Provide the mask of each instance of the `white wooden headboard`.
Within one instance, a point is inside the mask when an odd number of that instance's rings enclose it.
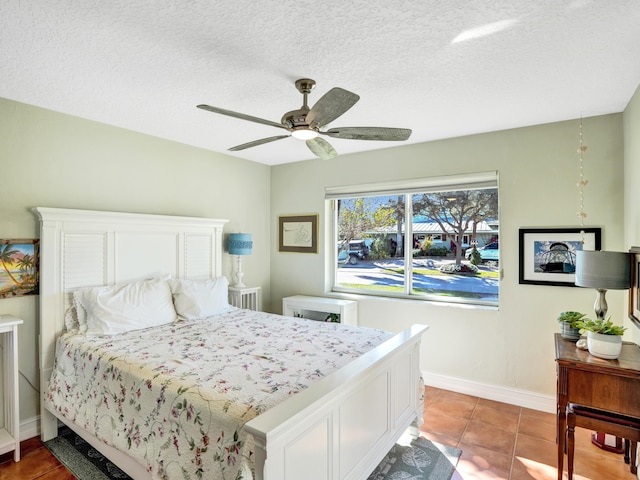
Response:
[[[40,221],[40,373],[41,393],[45,392],[53,365],[56,339],[64,331],[64,315],[72,292],[79,287],[106,285],[145,278],[161,274],[170,274],[176,278],[211,278],[221,275],[223,225],[229,220],[216,219],[37,207],[33,209]],[[46,412],[41,403],[42,431],[55,427],[55,418]]]

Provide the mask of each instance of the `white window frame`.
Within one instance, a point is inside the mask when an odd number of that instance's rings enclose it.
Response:
[[[423,301],[434,301],[444,303],[458,303],[480,305],[498,306],[498,302],[489,302],[461,298],[445,299],[434,296],[405,293],[400,294],[390,293],[382,295],[369,291],[337,286],[337,250],[336,245],[338,222],[336,209],[337,199],[367,197],[403,194],[408,194],[406,195],[455,190],[490,188],[499,188],[499,179],[497,171],[484,172],[436,177],[418,178],[386,182],[353,185],[327,186],[325,189],[327,245],[332,246],[326,249],[326,277],[325,285],[327,292],[336,293],[357,294],[385,298],[399,298]],[[413,214],[411,201],[405,207],[405,239],[413,237]],[[412,292],[412,268],[405,268],[405,274],[404,279],[405,291]],[[405,265],[412,265],[412,249],[405,246],[404,251],[404,259]]]

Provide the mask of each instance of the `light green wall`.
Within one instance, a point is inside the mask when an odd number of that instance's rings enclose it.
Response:
[[[116,128],[7,100],[0,98],[0,238],[37,238],[39,234],[36,219],[29,209],[40,206],[225,218],[231,220],[225,227],[225,234],[242,230],[253,234],[255,247],[252,255],[244,258],[245,283],[261,287],[269,299],[269,240],[270,168],[263,165]],[[0,300],[0,313],[9,313],[25,319],[19,330],[19,350],[21,419],[29,419],[38,414],[38,395],[30,385],[38,386],[37,333],[37,296]],[[231,278],[233,266],[229,256],[223,254],[223,273]]]
[[[421,366],[427,372],[552,396],[555,391],[555,375],[553,333],[559,331],[555,318],[562,310],[592,311],[596,292],[588,289],[518,284],[518,228],[579,226],[578,175],[578,144],[579,120],[563,122],[342,156],[329,161],[317,160],[277,166],[272,169],[272,225],[281,214],[319,213],[321,217],[320,255],[271,252],[272,305],[279,306],[282,297],[297,293],[317,295],[325,294],[325,251],[332,246],[325,235],[324,187],[329,186],[493,170],[499,171],[502,277],[499,309],[473,308],[403,300],[383,300],[366,297],[359,298],[359,318],[362,325],[399,331],[414,323],[425,323],[431,327],[423,339]],[[625,248],[623,222],[623,153],[622,114],[615,114],[583,119],[584,142],[589,147],[585,157],[585,174],[589,181],[585,194],[586,225],[603,228],[603,248],[617,250]],[[620,323],[625,316],[623,292],[608,292],[609,312]],[[272,229],[272,244],[277,245],[277,231]]]
[[[578,120],[343,156],[329,161],[309,161],[270,167],[6,100],[0,98],[0,238],[37,238],[37,223],[29,208],[43,206],[229,218],[225,233],[242,230],[254,234],[254,253],[242,261],[246,284],[262,286],[265,309],[280,313],[281,297],[297,293],[324,294],[325,279],[324,186],[492,170],[500,171],[501,217],[501,246],[504,272],[499,310],[463,308],[418,302],[364,299],[359,302],[361,324],[397,331],[416,321],[432,325],[423,342],[422,368],[428,372],[553,395],[555,391],[552,334],[558,330],[554,319],[558,312],[570,308],[590,312],[596,294],[588,289],[518,285],[518,229],[522,227],[578,226],[577,164]],[[603,227],[603,248],[623,249],[640,244],[639,207],[632,200],[627,186],[626,220],[636,226],[623,231],[623,165],[637,178],[640,168],[640,139],[629,138],[640,128],[640,96],[637,92],[624,115],[626,163],[623,159],[623,114],[584,119],[584,138],[588,148],[584,170],[590,182],[584,194],[588,225]],[[21,420],[38,415],[37,394],[28,384],[38,385],[37,360],[37,296],[0,300],[0,313],[11,313],[26,320],[20,330]],[[276,253],[278,214],[320,213],[320,255]],[[616,320],[626,317],[625,294],[609,291],[610,312]],[[224,255],[223,272],[231,277],[233,266],[230,257]]]
[[[625,215],[625,247],[640,246],[640,198],[638,184],[640,177],[640,85],[624,111],[623,117],[624,139],[624,169]],[[640,329],[634,328],[632,337],[635,343],[640,343]]]

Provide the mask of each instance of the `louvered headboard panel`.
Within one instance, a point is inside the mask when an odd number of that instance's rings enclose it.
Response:
[[[145,278],[156,275],[169,274],[177,278],[209,278],[221,275],[222,243],[223,227],[227,220],[203,218],[62,209],[38,207],[33,209],[40,221],[40,358],[41,386],[47,383],[53,363],[56,339],[64,330],[64,314],[73,291],[80,287],[106,285]]]

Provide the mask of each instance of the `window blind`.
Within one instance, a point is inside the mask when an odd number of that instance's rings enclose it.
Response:
[[[378,196],[402,194],[436,192],[471,189],[479,189],[494,188],[498,186],[498,171],[494,171],[423,178],[416,178],[386,182],[372,183],[356,185],[330,186],[325,188],[325,199],[335,199],[347,197],[355,197]]]

